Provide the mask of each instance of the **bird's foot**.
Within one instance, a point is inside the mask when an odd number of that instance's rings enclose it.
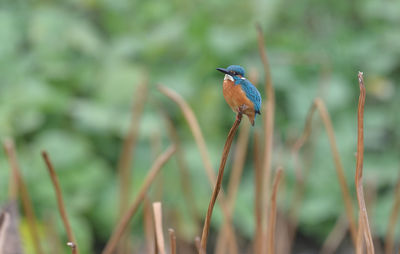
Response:
[[[238,112],[243,113],[245,113],[243,112],[249,108],[247,105],[244,104],[238,107]]]
[[[236,116],[236,121],[239,121],[240,122],[242,118],[243,114],[243,112],[241,111],[239,111]]]

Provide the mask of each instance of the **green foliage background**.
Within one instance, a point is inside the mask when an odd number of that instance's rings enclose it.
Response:
[[[177,107],[165,99],[156,89],[156,84],[163,84],[174,89],[183,96],[193,108],[203,131],[216,169],[226,134],[234,116],[222,97],[221,85],[222,77],[214,68],[237,64],[259,73],[259,89],[265,101],[262,66],[258,53],[255,23],[259,21],[264,29],[273,82],[276,90],[276,127],[274,164],[283,163],[285,167],[287,190],[280,198],[282,209],[286,209],[291,201],[294,176],[290,150],[285,144],[301,133],[307,112],[314,98],[319,95],[324,99],[331,114],[349,186],[354,190],[356,135],[356,110],[358,94],[357,71],[365,71],[367,98],[365,117],[365,181],[377,189],[377,197],[370,213],[374,234],[384,236],[392,203],[393,188],[399,171],[400,105],[398,84],[400,76],[400,2],[387,0],[325,1],[314,0],[192,1],[71,0],[59,1],[44,1],[2,0],[0,4],[0,138],[15,137],[22,170],[42,225],[52,217],[56,221],[60,234],[64,235],[58,216],[54,193],[40,155],[42,149],[48,150],[57,169],[73,226],[83,253],[91,253],[108,238],[117,214],[117,183],[115,169],[122,141],[130,122],[130,110],[135,89],[148,73],[151,86],[141,125],[139,142],[134,156],[133,171],[134,189],[138,189],[155,156],[150,144],[152,137],[160,135],[165,148],[169,142],[157,105],[161,101],[173,115],[183,142],[196,196],[196,204],[203,214],[207,207],[210,192],[198,151],[185,121]],[[321,242],[344,209],[325,130],[317,126],[313,136],[315,147],[304,202],[301,207],[300,232]],[[166,211],[176,209],[183,212],[183,226],[176,229],[191,242],[196,234],[181,195],[176,164],[172,160],[163,171],[164,189],[162,200]],[[244,238],[251,239],[253,230],[253,169],[252,156],[248,156],[235,213],[235,224]],[[4,154],[0,152],[0,202],[7,201],[9,166]],[[141,216],[136,216],[132,226],[136,242],[142,242]],[[221,214],[217,212],[212,223],[221,224]],[[262,129],[262,122],[259,117],[255,129]],[[28,252],[31,247],[26,237]]]

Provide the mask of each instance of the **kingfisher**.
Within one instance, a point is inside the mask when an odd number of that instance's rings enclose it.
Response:
[[[231,108],[235,113],[241,112],[247,116],[251,124],[254,126],[255,119],[257,114],[260,114],[261,104],[261,96],[259,92],[255,86],[251,82],[245,78],[245,72],[244,68],[238,65],[232,65],[227,68],[217,68],[217,70],[225,74],[223,84],[223,94],[226,101]]]

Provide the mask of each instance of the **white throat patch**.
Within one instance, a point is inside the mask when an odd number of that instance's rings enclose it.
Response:
[[[225,74],[224,79],[225,80],[229,80],[234,81],[233,77],[231,75]]]

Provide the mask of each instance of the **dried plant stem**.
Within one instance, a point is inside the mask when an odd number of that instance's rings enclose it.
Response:
[[[269,216],[268,231],[268,235],[267,233],[268,239],[268,243],[267,241],[268,247],[268,254],[274,254],[275,252],[275,234],[276,218],[277,204],[276,206],[277,195],[279,184],[282,176],[283,170],[280,166],[276,172],[276,174],[273,183],[273,187],[271,195],[271,203]]]
[[[63,253],[63,245],[59,235],[57,232],[55,218],[53,214],[50,214],[46,216],[45,225],[44,223],[45,228],[46,240],[48,244],[48,247],[49,253]]]
[[[162,216],[162,206],[160,202],[154,202],[153,205],[154,222],[156,235],[156,240],[158,249],[160,253],[161,254],[166,254],[165,247],[164,237],[163,235]]]
[[[135,102],[132,107],[131,121],[128,132],[123,141],[122,149],[120,155],[118,162],[117,168],[119,179],[120,184],[119,195],[119,209],[120,217],[125,212],[127,207],[131,185],[131,172],[130,167],[132,163],[134,151],[135,149],[138,136],[139,128],[140,121],[143,110],[147,96],[148,90],[148,84],[147,79],[139,85],[135,91]]]
[[[230,148],[236,132],[240,124],[242,118],[242,114],[243,113],[239,112],[235,121],[233,125],[228,134],[226,142],[223,151],[220,165],[218,173],[216,185],[215,185],[209,205],[207,213],[204,224],[201,240],[201,244],[199,254],[205,254],[206,252],[208,234],[212,215],[213,209],[220,189],[221,189],[224,170],[227,159],[229,154]]]
[[[144,224],[144,228],[146,240],[146,253],[153,254],[154,252],[154,241],[155,243],[154,234],[154,227],[153,225],[151,205],[149,200],[148,197],[145,197],[143,202],[144,204],[143,212],[144,220],[143,218]]]
[[[16,154],[14,143],[12,140],[5,140],[4,146],[6,153],[9,159],[10,164],[12,168],[12,173],[16,179],[17,187],[20,191],[21,198],[24,211],[27,218],[28,227],[32,240],[34,249],[36,254],[42,254],[43,250],[41,246],[39,236],[39,232],[36,226],[37,224],[37,220],[34,211],[30,196],[29,197],[29,192],[23,179],[20,170],[19,165]]]
[[[389,254],[393,253],[394,241],[394,236],[396,227],[396,223],[399,215],[400,213],[400,174],[399,176],[395,190],[394,195],[394,202],[393,206],[389,220],[386,236],[385,245],[385,254]]]
[[[359,221],[359,228],[362,224],[363,233],[366,244],[367,254],[374,254],[374,247],[368,219],[367,211],[365,203],[363,185],[362,181],[363,167],[364,145],[364,129],[363,124],[364,116],[365,94],[365,89],[363,77],[363,73],[359,71],[358,76],[360,91],[358,110],[358,128],[357,149],[356,172],[355,178],[355,182],[358,202],[359,208],[359,217],[361,218]],[[359,248],[359,246],[356,247]]]
[[[170,228],[168,231],[169,231],[170,241],[170,254],[176,254],[176,239],[175,232],[174,230]]]
[[[8,229],[11,222],[11,216],[9,212],[1,212],[0,215],[0,252],[3,252],[6,240],[7,232]]]
[[[337,220],[332,230],[324,242],[322,248],[320,252],[320,254],[331,254],[335,253],[335,252],[346,235],[346,234],[348,227],[348,222],[345,216],[341,215]]]
[[[302,136],[298,139],[293,148],[293,153],[295,160],[297,160],[299,151],[308,139],[311,133],[311,126],[313,114],[316,108],[322,120],[327,133],[331,148],[333,158],[338,179],[340,185],[345,206],[346,213],[349,224],[350,231],[354,246],[356,246],[357,232],[357,228],[354,216],[354,209],[353,207],[349,189],[346,180],[343,167],[338,150],[334,134],[333,126],[328,112],[324,103],[322,99],[316,98],[309,112],[305,126]],[[297,205],[297,201],[293,203],[293,206]],[[294,217],[293,212],[291,212],[291,217]],[[290,210],[295,211],[295,207]]]
[[[256,130],[254,133],[254,184],[255,188],[254,190],[255,194],[254,203],[255,232],[254,243],[254,253],[258,254],[261,252],[262,244],[262,207],[262,170],[260,154],[260,146],[259,142],[260,138],[260,133]]]
[[[209,182],[212,189],[213,189],[216,183],[216,177],[213,169],[211,165],[211,160],[207,150],[206,144],[203,136],[198,122],[192,110],[185,100],[178,94],[174,91],[170,89],[163,86],[159,86],[158,89],[165,95],[177,104],[180,108],[183,114],[187,121],[194,138],[199,149]],[[236,238],[234,230],[231,224],[232,223],[228,223],[228,231],[229,243],[231,246],[231,254],[237,254],[237,249]],[[227,204],[223,190],[221,190],[218,201],[222,209],[222,212],[226,220],[230,221],[232,219],[229,215]]]
[[[169,136],[173,143],[175,143],[177,147],[176,157],[178,168],[180,172],[180,178],[181,184],[183,191],[183,196],[184,198],[190,213],[192,217],[192,220],[196,222],[196,226],[199,224],[197,224],[200,220],[200,216],[196,208],[195,200],[192,187],[192,183],[188,167],[181,144],[177,131],[170,116],[160,107],[162,114],[166,120],[167,129],[169,134]]]
[[[197,252],[200,252],[201,241],[199,236],[196,236],[194,240],[195,241],[195,245]]]
[[[76,240],[69,222],[66,211],[63,199],[61,190],[57,176],[52,163],[51,162],[47,152],[46,151],[42,151],[42,156],[47,166],[48,171],[50,175],[56,195],[58,206],[59,211],[67,234],[68,240],[69,241],[67,244],[71,249],[73,254],[78,254],[79,252]]]
[[[250,129],[250,123],[246,121],[242,126],[239,132],[233,163],[228,186],[228,204],[229,216],[232,217],[236,199],[237,193],[239,187],[244,165],[246,157],[249,137]],[[227,244],[226,240],[228,227],[227,223],[230,223],[225,219],[222,228],[218,236],[214,253],[219,254],[225,254]]]
[[[271,77],[268,59],[265,50],[265,46],[264,37],[261,26],[258,23],[257,27],[258,35],[258,43],[260,56],[264,67],[265,79],[265,88],[267,100],[264,108],[265,112],[265,149],[264,153],[263,174],[263,189],[262,193],[265,195],[264,208],[265,209],[262,216],[268,216],[267,214],[269,210],[268,207],[268,195],[270,182],[271,166],[272,150],[273,146],[274,126],[275,99],[275,93]],[[262,218],[263,224],[263,239],[266,239],[267,226],[267,222],[266,217]],[[262,253],[265,253],[265,244],[262,244],[261,250]],[[262,243],[265,241],[260,241]]]
[[[176,151],[176,145],[171,145],[164,153],[159,156],[152,166],[144,181],[144,182],[140,189],[138,194],[132,204],[118,223],[111,236],[105,248],[102,253],[105,254],[110,254],[113,252],[121,237],[127,228],[129,223],[131,219],[138,209],[152,183],[162,167],[171,157]]]

